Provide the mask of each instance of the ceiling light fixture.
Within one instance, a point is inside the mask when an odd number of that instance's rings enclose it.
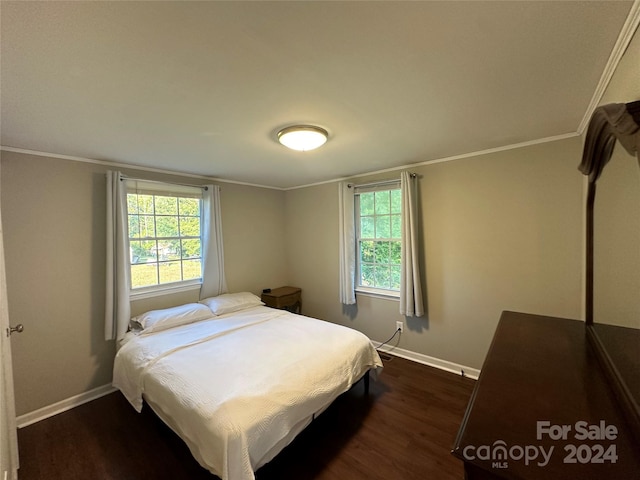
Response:
[[[315,149],[323,145],[327,140],[328,136],[328,132],[322,128],[316,126],[306,125],[296,125],[287,127],[279,131],[277,135],[280,143],[288,148],[299,151],[307,151]]]

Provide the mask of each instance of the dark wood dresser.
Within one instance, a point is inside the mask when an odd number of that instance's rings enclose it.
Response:
[[[584,322],[579,321],[504,311],[501,318],[456,440],[452,453],[463,461],[466,480],[487,479],[532,479],[631,480],[640,479],[640,444],[629,427],[603,371],[588,341]]]

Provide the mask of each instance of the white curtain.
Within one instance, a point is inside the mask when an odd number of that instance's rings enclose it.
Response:
[[[400,296],[400,313],[406,316],[414,316],[419,317],[424,315],[422,291],[420,278],[419,259],[417,208],[417,179],[404,170],[401,174],[402,216],[401,277]]]
[[[106,295],[105,318],[105,336],[106,340],[121,339],[127,331],[130,318],[130,302],[129,298],[130,276],[130,256],[128,236],[128,229],[126,187],[125,183],[120,172],[110,170],[107,174],[107,222],[106,233],[107,237],[106,260]]]
[[[206,189],[203,193],[203,223],[202,227],[203,235],[203,279],[200,294],[200,299],[206,298],[219,295],[227,291],[224,269],[224,258],[221,215],[220,200],[220,187],[216,185],[207,185]]]
[[[16,424],[14,392],[11,349],[10,340],[5,334],[6,329],[9,328],[9,324],[4,253],[2,227],[0,218],[0,335],[0,356],[2,360],[0,368],[0,474],[6,473],[9,479],[17,479],[17,470],[19,466],[17,433]]]
[[[353,188],[349,188],[349,184],[342,181],[339,185],[339,228],[340,242],[339,246],[340,258],[340,300],[342,304],[351,305],[356,303],[355,290],[355,234],[354,211],[354,193]]]

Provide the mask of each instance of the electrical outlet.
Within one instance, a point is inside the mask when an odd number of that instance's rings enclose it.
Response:
[[[401,334],[403,331],[403,329],[404,325],[402,321],[397,321],[396,324],[396,330],[399,330]]]

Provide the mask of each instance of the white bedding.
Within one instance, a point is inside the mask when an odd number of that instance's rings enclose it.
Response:
[[[121,347],[115,359],[113,383],[137,410],[141,410],[143,396],[161,418],[185,441],[200,464],[224,480],[253,480],[255,470],[269,461],[283,448],[319,413],[370,369],[375,373],[382,368],[382,363],[375,349],[367,337],[353,329],[266,307],[257,307],[146,335],[132,335]]]

